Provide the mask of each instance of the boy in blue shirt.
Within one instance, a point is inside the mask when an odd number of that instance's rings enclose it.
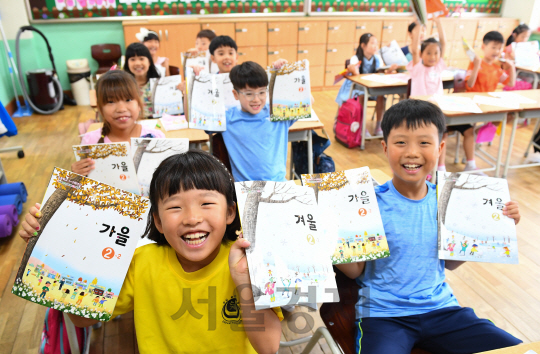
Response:
[[[394,174],[393,179],[375,189],[391,254],[390,258],[336,266],[349,277],[355,279],[360,286],[359,299],[356,305],[357,331],[356,346],[359,353],[376,353],[409,354],[414,346],[435,353],[476,353],[516,345],[523,342],[486,320],[478,318],[471,309],[460,307],[449,285],[445,281],[445,268],[453,270],[464,262],[439,260],[437,253],[437,209],[436,186],[426,181],[426,176],[435,166],[444,143],[442,136],[446,127],[444,115],[438,107],[430,102],[418,100],[403,100],[389,109],[385,114],[382,125],[384,139],[382,145]],[[517,202],[508,202],[503,210],[503,214],[514,219],[516,224],[521,220]]]
[[[229,76],[234,88],[233,92],[234,96],[240,103],[241,108],[233,107],[226,111],[226,119],[227,130],[222,134],[230,159],[233,177],[237,181],[263,180],[268,181],[285,181],[288,138],[288,130],[295,120],[271,122],[270,117],[269,107],[266,103],[268,79],[266,71],[257,63],[249,61],[232,68]],[[279,61],[273,64],[277,67],[282,65],[284,61]]]

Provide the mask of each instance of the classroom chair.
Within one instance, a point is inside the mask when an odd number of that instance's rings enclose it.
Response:
[[[171,76],[174,75],[180,75],[180,68],[176,66],[169,65],[169,72]]]
[[[113,65],[117,64],[122,55],[120,45],[116,44],[99,44],[91,46],[91,52],[92,58],[98,62],[98,69],[95,74],[98,75],[102,74],[110,70]]]
[[[217,133],[210,136],[211,147],[210,152],[219,160],[225,165],[228,170],[232,173],[230,161],[227,149],[225,145],[223,137],[221,133]]]
[[[344,354],[351,354],[355,353],[355,343],[356,337],[355,328],[356,324],[355,307],[358,297],[359,286],[355,280],[349,278],[334,266],[334,271],[336,275],[336,280],[340,301],[336,303],[324,303],[320,309],[320,315],[327,328],[334,340],[340,347]],[[413,348],[411,354],[431,354],[419,348]]]

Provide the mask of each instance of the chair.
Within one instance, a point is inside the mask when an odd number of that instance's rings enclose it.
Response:
[[[453,89],[453,93],[458,93],[466,91],[466,70],[456,70],[454,73]],[[459,163],[459,152],[460,140],[461,136],[459,132],[455,132],[456,138],[456,146],[454,163],[456,164]],[[466,161],[465,156],[463,159],[463,163],[467,162]]]
[[[355,305],[357,301],[359,287],[355,280],[349,278],[334,266],[334,271],[336,275],[336,282],[340,299],[340,302],[334,303],[324,303],[320,309],[320,315],[327,328],[334,340],[340,347],[344,354],[351,354],[355,353],[355,345],[356,335],[355,326],[356,318]],[[413,348],[411,354],[428,354],[430,353],[419,348]]]
[[[174,75],[180,75],[180,68],[176,66],[169,65],[169,72],[171,76]]]
[[[211,148],[211,153],[226,166],[227,169],[232,173],[230,161],[227,149],[225,145],[223,137],[221,133],[218,133],[210,136]]]
[[[95,74],[99,75],[104,73],[108,71],[113,65],[117,64],[122,55],[120,45],[116,44],[100,44],[91,46],[91,52],[92,58],[98,62],[98,69]]]

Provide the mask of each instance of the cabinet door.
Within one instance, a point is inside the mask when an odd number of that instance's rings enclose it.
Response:
[[[448,41],[456,39],[454,37],[455,27],[457,23],[457,19],[447,18],[441,18],[441,25],[444,27],[446,38]],[[437,37],[438,39],[438,30],[437,25],[433,22],[432,29],[432,35]],[[457,38],[460,39],[462,38]]]
[[[268,22],[268,46],[283,45],[297,45],[298,31],[298,22]]]
[[[448,53],[447,57],[452,60],[461,59],[468,59],[468,57],[463,47],[462,42],[461,40],[457,40],[453,41],[449,41],[448,44],[448,50],[447,48]],[[470,46],[473,43],[469,43]]]
[[[335,76],[341,72],[342,70],[343,72],[344,66],[342,65],[327,65],[325,69],[325,76],[324,74],[325,80],[325,87],[332,87],[334,82]],[[343,83],[343,80],[335,86],[337,87]]]
[[[453,67],[465,70],[467,70],[467,69],[469,65],[469,60],[467,59],[453,59],[455,60],[450,60],[450,66]]]
[[[267,46],[267,22],[257,22],[255,23],[235,23],[236,38],[236,42],[239,47],[250,46]]]
[[[473,41],[475,38],[476,32],[478,25],[478,20],[461,19],[456,23],[454,33],[453,40],[461,40],[462,37],[468,40]]]
[[[355,36],[355,28],[356,24],[355,21],[328,21],[328,35],[327,44],[334,44],[351,43],[355,41],[354,34]]]
[[[328,23],[325,21],[299,21],[298,24],[298,45],[307,44],[326,44],[327,38]]]
[[[490,19],[492,20],[479,20],[478,22],[477,31],[475,39],[478,40],[482,40],[484,36],[487,32],[493,31],[497,31],[498,29],[499,21],[495,19]]]
[[[254,61],[260,65],[264,68],[266,68],[267,64],[268,55],[266,46],[247,46],[245,47],[238,47],[238,64],[248,61]]]
[[[356,21],[356,29],[354,41],[358,43],[361,36],[365,33],[372,33],[380,42],[382,33],[383,21],[381,20],[362,20],[360,21]]]
[[[313,88],[318,87],[322,87],[324,86],[325,74],[325,67],[320,65],[318,66],[311,66],[310,64],[310,79],[311,87]]]
[[[137,38],[134,35],[140,32],[141,25],[127,25],[125,26],[124,27],[124,31],[125,47],[129,46],[132,43],[139,42]]]
[[[295,62],[297,57],[297,46],[293,45],[283,46],[278,45],[276,46],[268,46],[268,65],[270,65],[274,62],[279,59],[286,59],[290,63]]]
[[[201,25],[202,29],[209,29],[214,31],[218,36],[221,35],[225,35],[231,37],[234,41],[235,39],[235,27],[234,23],[204,23]]]
[[[200,31],[200,24],[172,24],[170,25],[166,25],[160,26],[161,45],[165,47],[165,53],[170,60],[170,65],[181,67],[181,53],[186,51],[194,46],[197,33]]]
[[[297,60],[308,59],[311,66],[325,65],[325,61],[326,45],[322,44],[315,44],[313,45],[299,45],[297,53],[298,53]]]
[[[354,53],[353,49],[354,45],[351,43],[347,44],[332,44],[334,45],[328,44],[327,46],[326,61],[326,65],[341,65],[342,68],[344,68],[345,62],[346,60],[351,58]]]
[[[396,40],[398,42],[407,42],[407,30],[409,22],[408,20],[384,20],[383,23],[382,34],[380,38],[379,37],[380,46],[385,46],[389,44],[392,40]]]
[[[518,24],[518,20],[514,19],[500,19],[499,21],[498,30],[503,36],[504,40],[506,41],[506,40],[512,33],[514,29]]]

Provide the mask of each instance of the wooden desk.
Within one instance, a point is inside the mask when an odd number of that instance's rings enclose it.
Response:
[[[392,178],[393,177],[391,177],[382,171],[378,169],[370,169],[371,174],[374,180],[375,179],[381,185],[385,183]]]
[[[533,89],[537,89],[540,78],[540,68],[525,67],[517,66],[516,69],[516,77],[519,72],[523,72],[532,74],[534,78],[533,85]]]
[[[534,351],[539,354],[540,354],[540,342],[537,342],[533,343],[523,344],[506,348],[490,351],[479,353],[476,354],[528,354],[530,353],[526,353],[530,350]]]
[[[313,174],[313,147],[311,130],[320,129],[324,129],[324,124],[319,121],[305,121],[299,120],[294,123],[289,129],[288,142],[303,141],[307,141],[308,174]],[[291,148],[290,159],[290,175],[293,180],[293,157],[292,150]]]
[[[406,94],[408,83],[406,82],[400,82],[391,84],[376,82],[364,79],[364,77],[372,74],[359,74],[361,75],[346,76],[346,79],[352,81],[351,89],[349,95],[350,99],[356,85],[363,91],[368,93],[364,95],[362,129],[361,133],[362,135],[362,142],[360,147],[361,151],[365,149],[365,140],[382,138],[382,136],[374,136],[366,137],[366,123],[367,119],[366,115],[368,98],[372,96],[400,94]],[[443,82],[453,82],[454,78],[452,75],[447,77],[443,77]]]

